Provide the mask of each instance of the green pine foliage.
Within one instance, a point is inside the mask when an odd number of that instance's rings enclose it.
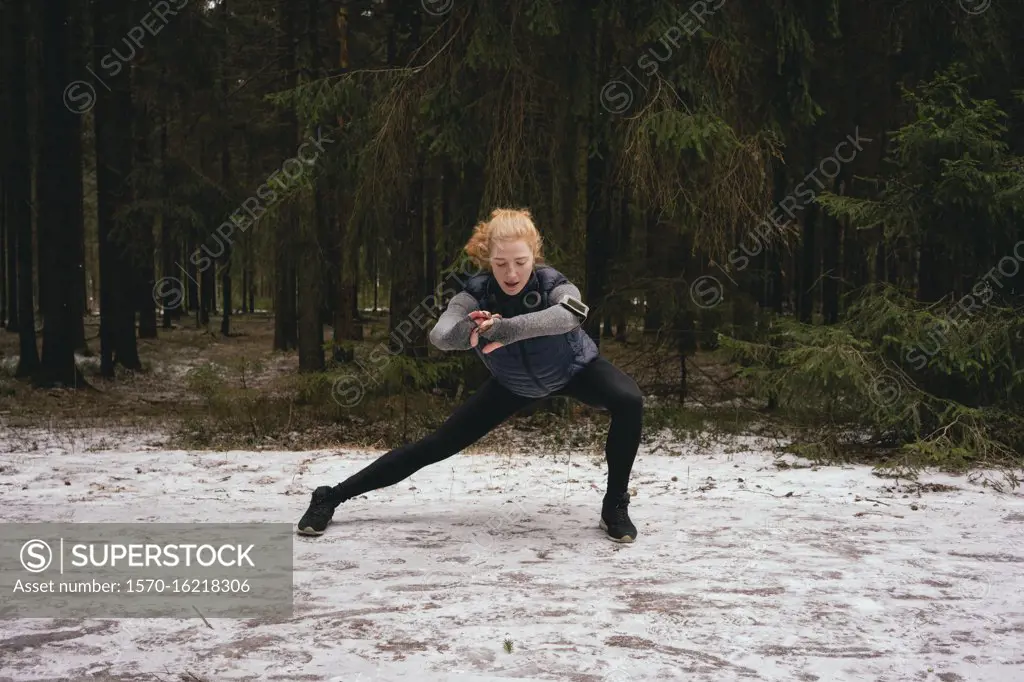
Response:
[[[805,325],[786,318],[776,320],[765,340],[745,341],[723,336],[720,344],[729,358],[741,364],[741,372],[761,399],[773,400],[781,410],[815,418],[837,437],[837,445],[874,445],[899,454],[898,461],[958,468],[996,463],[1002,465],[1021,460],[1024,449],[1024,370],[1020,358],[1024,357],[1021,317],[995,308],[964,329],[970,336],[949,335],[951,342],[920,369],[905,364],[910,339],[941,318],[915,309],[890,289],[881,294],[873,292],[841,324],[830,326]]]
[[[823,193],[818,200],[825,210],[860,230],[882,228],[882,248],[939,246],[958,264],[989,262],[1004,269],[982,269],[938,302],[912,295],[913,282],[875,284],[853,294],[840,324],[828,326],[803,325],[788,318],[775,319],[767,336],[758,340],[721,339],[727,355],[741,363],[757,394],[790,411],[816,415],[828,425],[836,443],[892,446],[900,461],[954,467],[1019,464],[1024,456],[1024,312],[1009,275],[1022,268],[1020,242],[1013,243],[1022,211],[1022,159],[1010,151],[1004,113],[992,101],[972,98],[966,78],[956,66],[904,97],[918,117],[893,133],[886,174],[871,180],[880,189],[877,197],[859,198]]]
[[[833,216],[849,219],[858,230],[882,226],[887,240],[906,237],[920,244],[926,232],[945,248],[983,257],[997,253],[1002,257],[1012,246],[1017,222],[1024,213],[1024,176],[1021,172],[1022,158],[1012,153],[1007,140],[1007,114],[992,100],[978,100],[969,93],[970,78],[963,73],[963,68],[955,65],[916,91],[904,91],[904,100],[917,117],[893,134],[888,160],[892,175],[874,180],[882,188],[877,198],[851,198],[823,192],[817,201]],[[974,238],[979,232],[987,235],[984,244]],[[970,224],[972,229],[939,229]]]

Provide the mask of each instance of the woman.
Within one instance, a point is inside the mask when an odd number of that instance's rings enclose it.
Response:
[[[629,479],[640,441],[642,425],[642,395],[636,382],[599,355],[597,347],[581,327],[588,312],[577,287],[555,269],[542,264],[542,239],[528,211],[500,209],[493,212],[489,221],[478,225],[464,250],[481,267],[491,270],[469,278],[428,335],[432,344],[444,351],[474,350],[493,375],[434,432],[420,441],[392,450],[335,487],[321,486],[314,490],[309,508],[298,523],[299,534],[320,536],[329,524],[337,505],[369,491],[394,485],[427,465],[435,464],[465,449],[523,408],[546,396],[570,396],[588,405],[607,408],[612,417],[605,450],[609,472],[599,525],[614,542],[634,542],[638,533],[627,513]]]

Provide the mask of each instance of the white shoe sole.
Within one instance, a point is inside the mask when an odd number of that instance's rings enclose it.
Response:
[[[628,535],[626,535],[621,538],[616,538],[610,535],[606,536],[612,541],[620,543],[634,543],[634,538]],[[600,521],[599,527],[607,533],[608,527],[603,518]]]
[[[296,530],[297,534],[308,536],[319,536],[323,535],[325,531],[317,531],[311,527],[307,526],[308,527],[297,527]],[[328,528],[331,524],[333,522],[328,522]]]

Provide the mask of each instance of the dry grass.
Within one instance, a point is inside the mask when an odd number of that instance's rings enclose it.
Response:
[[[145,369],[128,373],[119,368],[115,380],[99,377],[98,318],[89,318],[85,330],[93,356],[81,358],[80,367],[93,390],[39,390],[13,378],[19,339],[13,334],[0,331],[0,421],[13,433],[7,440],[20,450],[38,447],[40,429],[52,441],[80,442],[87,432],[103,431],[95,443],[111,445],[122,439],[145,437],[155,445],[209,449],[310,449],[348,447],[386,449],[414,440],[437,428],[464,398],[466,386],[459,393],[450,385],[430,391],[369,395],[353,408],[340,406],[331,396],[332,382],[349,370],[337,367],[316,375],[299,375],[297,351],[273,352],[273,316],[260,314],[233,317],[231,337],[219,334],[220,317],[212,318],[209,330],[196,328],[194,319],[184,318],[170,330],[158,329],[158,339],[139,339],[139,352]],[[526,410],[475,444],[470,451],[495,453],[572,451],[587,450],[602,456],[609,415],[563,398]],[[628,346],[603,339],[601,353],[637,380],[641,387],[663,389],[679,379],[678,358],[637,336]],[[644,421],[647,429],[681,427],[688,431],[704,429],[718,417],[712,411],[698,409],[701,414],[679,411],[677,398],[656,398]],[[723,385],[732,370],[715,366],[709,357],[691,359],[691,396],[698,407],[723,401]],[[366,340],[355,344],[357,358],[363,358],[387,336],[387,317],[372,315],[365,327]],[[330,327],[323,334],[330,340]]]

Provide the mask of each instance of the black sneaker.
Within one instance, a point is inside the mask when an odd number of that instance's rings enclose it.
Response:
[[[330,523],[337,505],[333,500],[333,488],[325,485],[314,489],[309,507],[298,523],[297,533],[303,535],[320,536]]]
[[[616,542],[633,543],[639,533],[628,516],[627,507],[630,501],[630,494],[623,493],[619,496],[605,497],[603,503],[600,524],[601,529],[607,532],[610,539]]]

